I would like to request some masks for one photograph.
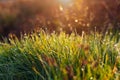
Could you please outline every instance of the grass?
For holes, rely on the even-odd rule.
[[[21,39],[16,39],[18,38],[13,35],[10,36],[9,41],[9,43],[6,39],[4,43],[2,41],[0,44],[0,80],[120,80],[120,62],[119,58],[120,52],[120,35],[118,34],[114,35],[110,34],[105,36],[104,39],[101,39],[102,35],[95,33],[96,34],[87,35],[86,36],[84,32],[81,36],[74,33],[70,35],[66,34],[63,32],[59,33],[61,34],[53,33],[49,34],[43,31],[42,31],[38,33],[34,33],[26,35],[26,34],[21,37]]]

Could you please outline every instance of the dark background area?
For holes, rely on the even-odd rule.
[[[89,33],[92,31],[97,31],[100,33],[104,33],[107,31],[111,31],[115,32],[120,29],[120,1],[118,0],[82,0],[84,1],[78,0],[73,0],[73,2],[68,4],[63,4],[56,0],[12,0],[4,1],[6,0],[1,0],[0,3],[0,35],[6,37],[8,37],[9,34],[16,34],[19,38],[21,32],[22,33],[28,33],[34,30],[37,30],[41,28],[50,32],[56,31],[57,32],[64,31],[67,33],[72,33],[70,32],[75,31],[79,34],[81,34],[82,31]]]

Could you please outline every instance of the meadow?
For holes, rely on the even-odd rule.
[[[120,80],[120,1],[118,0],[60,0],[0,0],[0,80]]]
[[[4,38],[4,42],[0,42],[0,80],[119,80],[120,78],[120,71],[119,73],[120,67],[120,34],[118,33],[117,33],[113,35],[112,33],[106,34],[104,38],[103,38],[101,34],[95,33],[91,33],[90,35],[86,35],[85,32],[82,32],[82,35],[78,35],[77,33],[67,34],[63,32],[60,32],[60,34],[54,32],[50,34],[42,30],[39,32],[34,32],[30,34],[25,34],[20,36],[22,37],[19,39],[14,35],[10,35],[9,39]]]

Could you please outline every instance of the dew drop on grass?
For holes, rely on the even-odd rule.
[[[90,80],[93,80],[93,77],[90,77]]]

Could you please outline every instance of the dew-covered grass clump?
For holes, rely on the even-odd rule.
[[[88,35],[82,34],[83,35],[78,35],[74,33],[73,33],[69,35],[62,32],[60,34],[54,33],[49,34],[46,32],[42,31],[38,33],[27,34],[29,35],[20,36],[22,37],[19,39],[13,35],[10,35],[10,36],[9,40],[5,40],[5,41],[0,43],[0,80],[120,80],[120,35],[118,34],[112,35],[114,34],[106,34],[104,38],[103,38],[101,34],[96,34],[98,33]]]

